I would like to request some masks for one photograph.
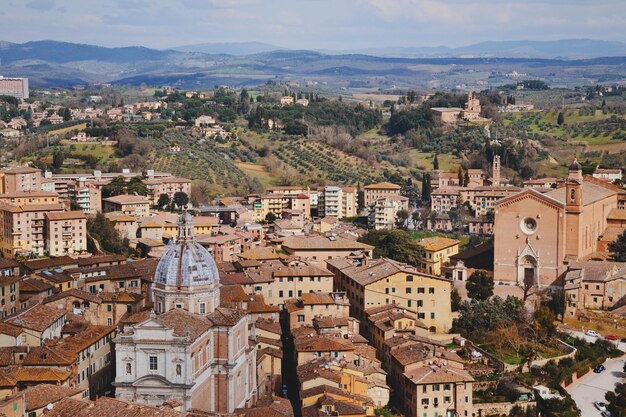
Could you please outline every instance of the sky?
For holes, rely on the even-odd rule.
[[[0,41],[21,42],[44,39],[92,44],[111,47],[138,45],[161,49],[183,45],[212,42],[240,42],[257,41],[292,49],[347,50],[393,46],[462,46],[489,40],[551,40],[579,38],[626,41],[626,0],[305,0],[0,0]]]

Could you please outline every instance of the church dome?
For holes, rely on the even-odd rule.
[[[208,250],[195,241],[193,234],[193,220],[190,214],[184,212],[180,217],[178,223],[178,238],[176,243],[169,246],[160,261],[157,267],[154,282],[170,286],[184,287],[205,286],[213,285],[219,282],[219,275],[216,264]]]

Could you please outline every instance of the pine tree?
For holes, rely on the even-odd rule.
[[[433,162],[433,169],[435,170],[439,170],[439,165],[438,156],[439,155],[435,154]]]

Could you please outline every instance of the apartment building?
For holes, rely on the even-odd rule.
[[[460,187],[441,187],[431,193],[431,210],[439,214],[447,214],[451,209],[456,207],[461,202]]]
[[[191,185],[192,181],[188,179],[173,177],[165,177],[163,178],[149,178],[144,181],[149,191],[148,197],[151,205],[156,205],[161,195],[166,194],[172,200],[176,192],[183,192],[189,196],[191,192]]]
[[[29,85],[28,78],[20,78],[8,77],[0,76],[0,95],[5,95],[15,97],[19,99],[25,99],[29,98]]]
[[[3,321],[4,326],[0,330],[0,346],[41,346],[46,339],[60,338],[62,328],[66,320],[66,315],[65,311],[56,309],[42,305],[36,305],[32,307],[8,318]],[[22,329],[22,332],[15,332],[15,329]],[[21,335],[15,338],[16,333]],[[11,327],[13,331],[9,330]]]
[[[147,197],[134,195],[120,195],[103,199],[103,210],[105,213],[112,212],[117,212],[138,217],[145,217],[149,216],[150,203]]]
[[[318,188],[318,217],[323,217],[330,216],[340,218],[352,217],[357,215],[357,191],[355,187],[326,186]]]
[[[392,195],[400,195],[401,186],[392,183],[386,182],[380,182],[382,183],[371,184],[364,187],[364,204],[367,208],[380,198],[386,197]]]
[[[102,202],[101,189],[95,186],[91,185],[85,185],[87,186],[80,187],[76,189],[75,194],[76,203],[79,205],[83,212],[87,215],[94,215],[98,213],[102,212]]]
[[[377,199],[368,209],[368,226],[376,230],[390,230],[396,228],[397,213],[402,210],[408,211],[409,199],[400,195],[393,194]]]
[[[349,307],[350,305],[345,293],[341,292],[324,293],[318,292],[313,292],[309,293],[303,293],[300,297],[290,299],[285,301],[284,315],[286,324],[290,329],[303,326],[312,326],[315,318],[330,317],[337,319],[349,320]]]
[[[41,170],[30,167],[16,167],[5,169],[0,171],[0,176],[2,179],[0,191],[1,194],[19,191],[40,191],[42,188],[42,179],[43,179]]]
[[[4,257],[9,258],[13,258],[17,255],[21,254],[26,255],[44,256],[47,251],[47,242],[46,215],[49,214],[63,212],[63,206],[59,204],[40,204],[24,205],[4,204],[0,203],[0,247]]]
[[[364,259],[358,267],[351,259],[330,259],[326,261],[329,270],[335,274],[335,290],[347,292],[351,307],[351,316],[363,321],[367,319],[366,310],[372,307],[393,304],[417,311],[417,320],[424,324],[433,333],[442,333],[450,330],[452,323],[452,317],[450,299],[450,294],[452,290],[452,281],[446,278],[426,274],[411,266],[384,258],[379,259]]]
[[[73,211],[45,213],[47,235],[46,239],[47,245],[47,251],[49,256],[57,256],[79,254],[87,251],[87,242],[86,219],[85,214],[81,211]]]
[[[359,253],[368,258],[372,258],[373,246],[353,240],[337,236],[309,235],[311,236],[290,236],[283,239],[281,243],[281,248],[289,254],[305,261],[323,261],[329,259],[353,257],[355,253]]]
[[[11,275],[0,275],[0,317],[3,318],[8,315],[16,313],[20,306],[20,294],[19,290],[20,284],[20,279],[19,275],[15,276]],[[4,262],[5,258],[0,258],[0,264]]]

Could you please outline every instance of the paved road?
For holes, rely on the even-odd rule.
[[[582,332],[563,328],[561,329],[567,333],[568,333],[574,337],[585,340],[589,343],[595,343],[598,339],[598,337],[589,336]],[[626,343],[619,341],[611,341],[620,351],[626,352]]]
[[[582,417],[601,417],[600,411],[596,409],[592,402],[597,401],[605,401],[605,392],[614,390],[615,384],[624,380],[623,365],[624,367],[624,358],[609,359],[605,363],[606,370],[599,374],[591,372],[581,381],[571,386],[567,389],[578,406],[582,413]]]

